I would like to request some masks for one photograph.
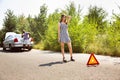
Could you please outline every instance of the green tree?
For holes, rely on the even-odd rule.
[[[16,22],[17,18],[14,14],[13,11],[12,11],[8,9],[5,14],[6,14],[4,21],[3,19],[4,23],[3,21],[3,27],[0,32],[1,34],[0,39],[1,37],[0,42],[1,40],[1,44],[5,36],[6,31],[7,32],[14,32],[16,29]]]
[[[3,44],[3,41],[5,33],[3,29],[1,29],[0,32],[0,46],[3,46],[2,42]]]
[[[112,22],[110,22],[109,26],[110,25],[107,29],[107,37],[106,41],[107,39],[107,44],[108,46],[107,47],[111,50],[112,54],[110,55],[116,56],[120,56],[120,49],[119,51],[120,47],[120,14],[117,14],[113,13],[112,20],[115,20]],[[120,6],[118,6],[119,8],[120,10]]]
[[[70,2],[70,4],[66,6],[66,10],[65,8],[66,13],[72,17],[71,19],[70,26],[78,26],[80,22],[81,12],[82,11],[80,7],[80,5],[78,5],[78,10],[76,9],[75,4],[74,2]]]
[[[58,26],[58,25],[60,18],[60,14],[58,10],[55,10],[55,12],[49,15],[47,20],[48,22],[47,21],[48,25],[48,28],[45,33],[45,37],[42,41],[43,46],[44,44],[44,49],[47,49],[56,51],[60,51],[60,47],[58,41],[58,32],[57,34],[58,30],[57,32]]]
[[[36,29],[37,31],[35,19],[30,16],[32,15],[29,15],[27,19],[29,24],[29,28],[31,30],[29,31],[31,35],[31,38],[32,36],[35,40],[36,34]]]
[[[105,21],[107,14],[108,13],[104,12],[106,11],[101,8],[99,8],[96,6],[92,7],[91,5],[89,8],[89,12],[87,16],[88,18],[89,23],[95,25],[95,26],[98,30],[103,29],[104,29],[105,26],[106,28],[106,19]],[[104,31],[103,30],[103,32],[104,32]]]
[[[89,11],[87,15],[85,16],[84,17],[82,25],[84,27],[83,29],[83,33],[86,33],[84,34],[86,42],[85,52],[94,52],[100,54],[102,54],[102,51],[104,54],[104,50],[105,51],[103,47],[105,46],[106,38],[107,38],[106,35],[107,21],[105,20],[107,15],[107,14],[102,8],[98,8],[97,6],[92,7],[91,5],[89,8]]]
[[[28,21],[23,14],[17,17],[17,18],[16,31],[15,32],[21,33],[22,31],[23,30],[30,31],[29,25]]]
[[[36,30],[34,33],[36,34],[35,37],[36,42],[37,42],[41,41],[44,35],[45,35],[45,31],[46,31],[48,27],[47,22],[47,7],[44,3],[40,8],[40,14],[39,12],[38,16],[35,17],[36,27],[35,26]]]
[[[16,16],[12,13],[14,12],[8,9],[6,13],[4,14],[6,14],[3,25],[4,27],[3,28],[5,32],[10,32],[15,31],[16,27]]]

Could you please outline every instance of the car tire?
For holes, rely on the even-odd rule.
[[[6,49],[7,48],[3,47],[3,51],[6,51]]]
[[[10,43],[9,46],[10,51],[12,51],[13,48],[12,47]]]
[[[31,47],[29,47],[28,50],[29,51],[33,48]]]
[[[6,49],[3,44],[3,51],[6,51]]]

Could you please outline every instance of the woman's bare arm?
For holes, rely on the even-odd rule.
[[[58,23],[58,41],[60,41],[60,23]]]
[[[70,21],[71,19],[71,16],[67,16],[67,25]]]

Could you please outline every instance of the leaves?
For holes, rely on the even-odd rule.
[[[38,48],[46,50],[61,51],[60,45],[58,41],[58,25],[60,18],[61,14],[64,14],[72,16],[70,23],[68,25],[68,31],[71,39],[73,50],[73,52],[80,52],[89,53],[94,52],[97,54],[109,55],[116,56],[120,56],[120,14],[117,14],[113,13],[112,20],[114,20],[109,23],[109,20],[106,19],[107,15],[106,11],[102,8],[100,8],[96,6],[90,6],[88,9],[88,14],[83,17],[83,20],[81,20],[82,15],[81,14],[82,9],[81,8],[79,4],[77,9],[76,6],[74,3],[75,2],[70,2],[70,4],[65,6],[65,8],[60,10],[61,9],[57,9],[52,13],[47,16],[47,12],[48,10],[46,5],[44,3],[41,7],[40,5],[40,11],[37,15],[33,17],[30,15],[26,18],[23,14],[19,16],[15,16],[12,10],[7,10],[6,15],[4,21],[4,25],[3,29],[0,30],[0,35],[1,33],[0,40],[2,41],[4,34],[9,31],[12,31],[20,33],[23,29],[31,33],[31,35],[34,39],[36,44],[37,44],[36,48]],[[68,51],[68,48],[65,44],[65,51]]]
[[[4,27],[3,28],[5,32],[10,32],[15,31],[16,27],[16,16],[12,13],[14,12],[8,9],[6,13],[5,12],[6,15],[4,21],[4,25],[3,23]]]

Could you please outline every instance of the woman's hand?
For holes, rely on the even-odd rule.
[[[71,16],[67,16],[68,19],[71,19]]]
[[[60,38],[58,36],[58,42],[60,42]]]

